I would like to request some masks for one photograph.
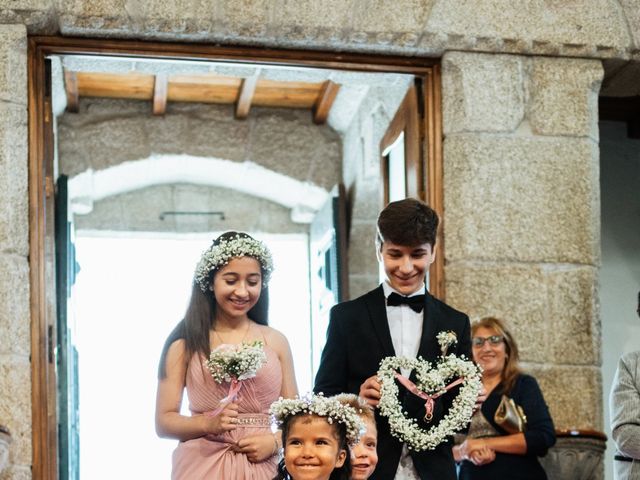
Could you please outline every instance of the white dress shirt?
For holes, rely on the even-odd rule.
[[[416,358],[418,353],[422,331],[424,310],[420,312],[416,312],[407,305],[391,306],[386,305],[386,311],[391,337],[396,356],[403,356],[411,358]],[[403,445],[400,461],[394,480],[421,480],[414,466],[406,444]],[[393,292],[403,295],[393,289],[386,280],[382,285],[385,297],[386,298]],[[421,295],[425,293],[425,285],[423,284],[420,289],[407,296]],[[409,377],[410,372],[403,369],[401,372],[403,376]]]

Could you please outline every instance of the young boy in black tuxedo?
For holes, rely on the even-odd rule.
[[[429,206],[419,200],[406,199],[391,203],[378,215],[376,240],[377,256],[384,268],[386,279],[380,286],[358,298],[333,306],[326,341],[315,383],[314,391],[332,395],[344,392],[358,394],[375,408],[380,400],[380,384],[376,377],[380,361],[387,356],[421,357],[433,363],[441,352],[436,336],[440,331],[454,331],[458,341],[448,352],[471,358],[470,329],[468,317],[430,295],[426,289],[425,278],[429,268],[435,259],[438,216]],[[450,443],[446,442],[431,450],[412,452],[400,441],[391,435],[388,422],[376,411],[379,462],[370,480],[456,480],[456,472]],[[400,399],[404,411],[419,421],[421,427],[427,429],[437,424],[446,414],[458,389],[454,389],[436,400],[432,420],[426,424],[424,401],[401,388]]]

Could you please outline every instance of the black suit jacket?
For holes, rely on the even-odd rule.
[[[386,305],[382,286],[381,286],[356,299],[336,305],[331,312],[326,342],[315,381],[314,391],[329,396],[344,392],[358,394],[362,383],[377,372],[381,360],[387,356],[395,356],[386,313]],[[453,330],[456,334],[459,342],[448,351],[471,359],[470,327],[468,317],[426,293],[422,332],[418,355],[432,362],[441,354],[436,336],[440,331]],[[412,452],[413,463],[422,480],[456,480],[456,472],[450,442],[445,442],[435,449],[421,452]],[[379,463],[370,480],[393,480],[398,466],[403,444],[391,435],[387,419],[380,416],[376,409],[376,420],[378,431],[378,447]],[[422,419],[425,413],[424,401],[400,387],[403,407],[413,418]],[[459,388],[455,388],[435,401],[433,421],[428,424],[420,424],[425,429],[437,424],[446,413]]]

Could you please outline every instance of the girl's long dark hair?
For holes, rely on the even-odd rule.
[[[334,429],[337,435],[340,450],[345,450],[346,454],[345,463],[340,467],[334,468],[328,480],[350,480],[351,474],[351,460],[350,451],[347,440],[346,431],[346,426],[341,423],[335,422],[330,424]],[[282,445],[286,450],[286,441],[288,437],[292,421],[306,414],[288,416],[281,425],[282,439]],[[294,480],[286,469],[284,458],[280,460],[277,469],[277,473],[273,480]]]
[[[214,292],[209,290],[205,293],[201,289],[198,283],[194,281],[192,287],[191,297],[183,320],[180,321],[169,335],[163,347],[159,364],[158,376],[160,380],[166,377],[166,358],[168,350],[172,343],[180,339],[185,339],[185,359],[190,359],[194,353],[199,353],[206,357],[210,356],[210,348],[209,333],[214,324],[216,307]],[[267,286],[263,286],[260,296],[257,302],[247,314],[250,319],[261,325],[268,325],[268,317],[269,295]],[[246,233],[230,231],[221,235],[213,241],[212,246],[218,245],[223,240],[228,240],[238,237],[253,238]],[[213,269],[209,274],[208,283],[211,284],[218,269]],[[264,270],[261,263],[262,279],[266,278]]]

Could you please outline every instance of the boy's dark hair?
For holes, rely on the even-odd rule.
[[[388,241],[397,245],[413,247],[427,243],[433,248],[436,242],[439,219],[435,211],[422,201],[412,198],[409,198],[389,203],[378,215],[377,226],[376,244],[380,250],[384,241]]]

